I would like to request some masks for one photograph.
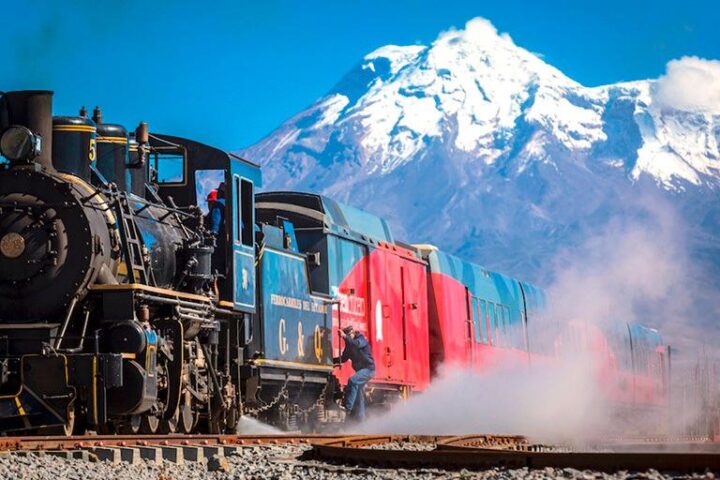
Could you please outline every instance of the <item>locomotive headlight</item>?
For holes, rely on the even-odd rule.
[[[13,161],[26,160],[30,160],[40,154],[42,149],[42,137],[35,134],[25,126],[12,126],[5,130],[0,138],[0,153],[9,160]]]

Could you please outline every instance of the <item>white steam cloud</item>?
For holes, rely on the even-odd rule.
[[[560,356],[549,361],[535,358],[530,366],[523,362],[480,373],[467,370],[444,370],[427,390],[357,428],[364,432],[434,434],[505,433],[528,435],[539,441],[558,442],[583,442],[613,434],[639,434],[672,430],[683,433],[698,416],[699,396],[683,384],[697,364],[702,343],[718,339],[718,326],[691,313],[697,291],[703,283],[688,254],[685,238],[686,227],[671,205],[653,197],[634,199],[627,213],[609,222],[602,232],[587,235],[585,241],[560,255],[554,265],[554,281],[547,290],[549,307],[544,321],[529,329],[532,344],[544,346],[548,354]],[[542,338],[542,332],[549,330],[546,322],[556,323],[561,330],[566,325],[586,324],[589,333],[596,327],[622,326],[626,323],[639,323],[659,329],[667,342],[679,348],[680,356],[673,356],[673,379],[683,397],[681,404],[685,417],[671,426],[668,415],[659,410],[651,415],[629,416],[606,397],[613,379],[606,377],[593,352],[578,352],[553,331],[550,338]],[[684,363],[684,371],[677,364]]]
[[[696,111],[720,114],[720,61],[685,56],[680,59],[667,62],[666,73],[657,80],[653,94],[653,99],[660,107],[688,111]]]
[[[529,368],[527,364],[506,365],[493,371],[480,373],[468,370],[450,369],[443,371],[433,382],[427,391],[411,398],[385,415],[373,418],[359,427],[357,433],[406,433],[422,435],[457,435],[479,433],[511,434],[526,435],[541,441],[569,442],[579,437],[582,432],[597,431],[603,427],[601,421],[605,408],[595,384],[590,380],[586,363],[580,360],[549,366],[537,365]]]
[[[691,267],[681,222],[669,206],[654,198],[636,200],[635,215],[615,219],[609,222],[602,233],[590,237],[581,245],[561,253],[556,260],[554,280],[548,291],[550,310],[548,315],[561,322],[579,320],[602,326],[620,323],[634,322],[657,328],[672,327],[689,303],[688,289]]]

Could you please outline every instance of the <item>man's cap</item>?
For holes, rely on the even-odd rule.
[[[345,327],[342,330],[345,334],[349,334],[354,330],[353,326],[350,325]]]
[[[218,194],[217,190],[214,190],[210,191],[207,197],[207,201],[216,201],[218,196]]]

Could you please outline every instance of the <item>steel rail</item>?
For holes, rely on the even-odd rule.
[[[306,444],[319,441],[340,438],[340,435],[287,434],[277,435],[272,434],[256,435],[191,435],[172,434],[168,435],[108,435],[58,436],[34,436],[0,437],[0,451],[67,450],[97,447],[166,446],[177,446],[200,445],[204,446],[221,445],[247,446],[269,444]]]
[[[348,437],[339,439],[319,440],[312,443],[312,448],[304,457],[325,461],[376,467],[434,468],[453,469],[525,468],[538,469],[550,467],[600,470],[605,471],[632,470],[669,470],[683,472],[711,470],[720,470],[720,453],[688,452],[681,453],[660,451],[642,452],[546,451],[552,447],[528,444],[524,437],[512,436],[472,435],[453,437],[435,437],[436,448],[428,450],[395,450],[364,448],[373,442],[382,443],[382,436],[358,438]],[[386,443],[393,441],[421,441],[423,437],[403,436],[385,436]]]

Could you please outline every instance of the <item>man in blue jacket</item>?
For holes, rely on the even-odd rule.
[[[375,364],[369,342],[362,333],[355,331],[351,325],[342,329],[345,346],[341,357],[334,359],[336,363],[341,363],[350,360],[355,373],[349,380],[346,389],[344,401],[344,405],[347,412],[358,421],[362,421],[365,417],[365,402],[364,393],[365,385],[375,376]]]
[[[221,182],[217,189],[217,197],[210,207],[209,215],[210,219],[210,231],[219,237],[224,230],[225,200],[225,183]]]

